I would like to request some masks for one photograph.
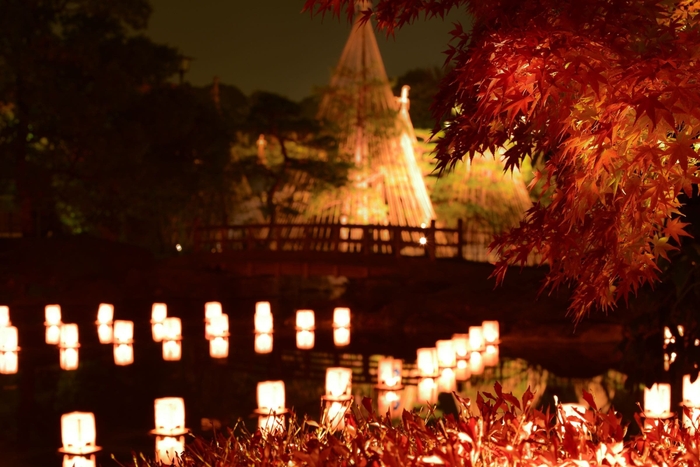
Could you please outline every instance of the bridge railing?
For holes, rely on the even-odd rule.
[[[194,250],[217,252],[244,250],[270,250],[281,251],[349,253],[363,255],[390,255],[395,257],[414,256],[426,256],[431,259],[440,258],[462,258],[475,261],[493,261],[493,257],[488,253],[488,246],[492,239],[491,233],[464,229],[463,221],[458,221],[456,228],[437,228],[434,221],[425,227],[416,227],[385,225],[338,224],[253,224],[204,227],[196,230],[194,238]]]

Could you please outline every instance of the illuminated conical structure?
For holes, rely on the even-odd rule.
[[[311,211],[314,220],[325,223],[370,224],[379,225],[416,226],[428,223],[435,217],[431,202],[415,157],[413,145],[415,138],[407,109],[408,103],[407,88],[398,100],[392,93],[371,23],[358,16],[331,80],[329,89],[323,97],[319,110],[319,117],[337,126],[339,135],[341,156],[354,163],[355,167],[350,175],[351,183],[349,187],[332,193],[315,202]],[[357,3],[359,10],[368,9],[369,1],[362,0]]]

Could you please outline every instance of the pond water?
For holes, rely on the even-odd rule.
[[[141,302],[117,304],[117,318],[135,320],[134,364],[123,367],[114,366],[112,345],[99,345],[95,324],[89,318],[96,308],[87,306],[64,310],[64,321],[77,321],[80,329],[80,367],[73,372],[59,369],[58,348],[45,344],[43,323],[37,319],[40,309],[12,313],[13,322],[20,330],[20,350],[19,373],[15,375],[0,375],[0,465],[29,467],[62,465],[57,449],[61,446],[60,415],[75,410],[95,413],[98,445],[104,448],[98,456],[98,464],[115,465],[109,455],[127,463],[133,450],[153,457],[154,439],[148,432],[154,428],[154,399],[169,396],[184,397],[186,409],[186,425],[196,434],[209,435],[213,427],[233,426],[240,418],[250,429],[255,429],[256,386],[259,381],[280,379],[285,382],[287,407],[318,421],[320,414],[320,397],[324,391],[325,369],[330,366],[353,367],[353,393],[357,400],[367,396],[375,399],[376,367],[379,353],[404,359],[404,383],[416,383],[412,369],[417,348],[451,336],[425,332],[418,338],[400,333],[374,333],[369,329],[353,333],[351,345],[341,350],[333,348],[331,324],[321,318],[317,324],[315,350],[296,351],[292,316],[275,316],[274,352],[265,356],[253,353],[252,313],[230,314],[231,331],[229,357],[223,361],[209,358],[209,345],[205,338],[201,304],[183,303],[172,307],[168,314],[183,317],[182,360],[174,362],[163,361],[161,344],[152,342],[149,303]],[[458,391],[463,397],[474,398],[477,391],[491,391],[496,380],[519,398],[528,386],[535,391],[540,405],[551,405],[555,394],[563,402],[580,402],[583,389],[591,391],[600,407],[614,406],[630,420],[638,394],[630,394],[624,387],[625,377],[612,369],[592,378],[561,377],[538,365],[529,363],[504,345],[498,366],[486,368],[484,373],[458,385]],[[438,411],[454,411],[454,401],[448,393],[439,396]],[[407,384],[404,392],[407,408],[418,402],[414,385]],[[570,355],[574,355],[581,349],[570,348]],[[564,350],[560,358],[567,358]]]

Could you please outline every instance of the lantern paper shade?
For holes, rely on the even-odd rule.
[[[63,457],[62,467],[95,467],[96,465],[95,454],[85,455],[75,455],[65,454]]]
[[[333,327],[342,327],[346,328],[350,327],[350,308],[338,307],[334,309],[333,318]]]
[[[184,399],[179,397],[163,397],[154,400],[155,426],[154,433],[162,435],[170,435],[174,436],[186,433],[188,431],[185,427],[185,408]]]
[[[440,375],[438,379],[438,388],[439,392],[450,393],[456,390],[456,376],[455,371],[451,368],[442,368],[440,371]]]
[[[484,364],[482,354],[476,351],[475,352],[471,352],[469,362],[469,370],[472,375],[479,375],[483,374],[484,370]]]
[[[300,330],[296,332],[296,340],[297,348],[304,350],[313,349],[315,342],[315,332],[312,330]]]
[[[46,329],[45,340],[47,344],[58,345],[60,341],[61,310],[59,305],[47,305],[45,308],[45,323]]]
[[[379,360],[377,370],[378,384],[380,387],[393,388],[397,388],[401,386],[402,360],[389,357],[384,357]]]
[[[268,334],[273,332],[273,319],[271,311],[271,307],[269,302],[257,302],[256,307],[254,319],[255,333],[264,333]]]
[[[229,344],[228,337],[224,336],[217,336],[209,340],[210,348],[210,357],[215,358],[227,358],[229,351]]]
[[[213,336],[211,323],[214,318],[222,316],[222,308],[221,303],[217,302],[206,302],[205,305],[205,338],[208,340],[212,338]],[[228,329],[228,323],[227,326]]]
[[[266,414],[278,414],[285,411],[285,386],[283,381],[279,380],[280,381],[265,381],[257,383],[257,394],[258,412]]]
[[[489,367],[498,365],[499,359],[499,349],[498,345],[488,344],[486,348],[482,355],[483,362],[484,366]]]
[[[438,361],[438,366],[441,368],[453,368],[457,366],[456,355],[454,345],[452,340],[438,340],[436,343],[436,349]]]
[[[315,318],[314,311],[310,310],[297,310],[296,315],[296,324],[297,330],[313,330],[315,327]]]
[[[457,366],[455,370],[455,378],[459,381],[466,381],[470,378],[471,374],[469,363],[469,359],[459,359],[457,362]]]
[[[122,320],[116,320],[114,323],[114,360],[116,365],[120,366],[124,366],[132,364],[134,360],[133,343],[134,324],[132,321]]]
[[[0,328],[2,327],[6,327],[11,325],[11,322],[9,314],[9,307],[7,306],[0,306]]]
[[[470,347],[472,351],[477,351],[483,349],[485,344],[482,327],[480,326],[469,326],[469,335]]]
[[[436,377],[438,374],[438,370],[437,353],[436,348],[419,348],[417,351],[417,365],[420,377]]]
[[[155,450],[156,454],[156,461],[166,465],[175,465],[178,459],[185,450],[185,441],[184,436],[156,436]]]
[[[499,322],[495,320],[488,320],[482,322],[482,333],[484,340],[486,344],[495,344],[499,342],[500,336],[500,331]]]
[[[227,336],[229,332],[229,319],[227,314],[222,314],[217,316],[210,318],[209,327],[210,334],[210,338]]]
[[[350,328],[346,327],[339,327],[333,329],[333,337],[335,346],[340,347],[346,346],[350,344],[350,338],[351,334],[350,332]]]
[[[60,347],[77,347],[79,344],[78,328],[77,324],[72,323],[70,324],[62,324],[60,331]]]
[[[18,342],[18,332],[16,327],[12,326],[7,326],[5,327],[0,327],[0,374],[16,374],[18,370],[18,353],[19,349]]]
[[[418,383],[417,391],[419,400],[426,403],[431,404],[437,403],[438,397],[438,386],[433,378],[421,378]]]
[[[78,350],[79,346],[78,329],[77,324],[72,323],[70,324],[62,324],[60,328],[60,342],[59,346],[60,350],[60,367],[64,370],[72,371],[78,369],[79,361]]]
[[[163,340],[165,333],[164,325],[163,323],[167,316],[167,308],[166,304],[162,303],[154,303],[152,306],[151,320],[153,341],[157,342],[161,342]]]
[[[166,361],[177,361],[181,359],[181,349],[182,327],[180,318],[174,317],[168,317],[163,320],[163,335],[162,346],[163,359]]]
[[[255,352],[260,354],[264,354],[272,352],[273,346],[273,337],[271,333],[256,333],[255,335],[254,348]]]
[[[326,373],[326,396],[329,398],[338,399],[351,396],[351,391],[352,371],[350,368],[336,367],[328,367]]]
[[[18,371],[18,351],[0,351],[0,374],[16,374]]]
[[[671,388],[670,384],[662,383],[656,383],[650,388],[644,388],[644,408],[645,416],[652,418],[663,418],[670,415],[671,395]]]
[[[85,412],[71,412],[61,416],[61,424],[62,452],[70,454],[87,454],[95,452],[100,449],[96,446],[96,437],[95,418],[93,413]]]
[[[113,328],[112,324],[101,324],[97,324],[98,339],[101,344],[109,344],[113,342]]]
[[[114,306],[110,304],[103,303],[98,306],[97,321],[100,324],[111,324],[113,320],[114,312]]]
[[[469,343],[469,334],[454,334],[452,337],[453,346],[457,359],[468,359],[470,350],[471,350]]]
[[[687,374],[683,378],[683,384],[682,389],[684,405],[689,407],[693,407],[697,408],[700,407],[700,378],[698,378],[693,382],[691,382],[691,375]]]
[[[113,352],[115,364],[119,366],[126,366],[132,364],[134,361],[134,357],[133,344],[116,344],[115,342]]]

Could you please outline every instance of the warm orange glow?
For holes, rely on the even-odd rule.
[[[334,345],[338,347],[347,346],[350,342],[350,331],[351,313],[349,308],[341,307],[337,307],[334,309],[333,320],[333,329]]]
[[[151,320],[153,341],[157,342],[161,342],[163,339],[165,331],[163,323],[167,316],[167,305],[163,303],[154,303],[152,306]]]
[[[87,454],[95,452],[100,449],[96,445],[96,437],[95,418],[93,413],[85,412],[71,412],[61,416],[61,424],[62,452],[70,454]]]
[[[484,370],[484,365],[483,358],[481,352],[471,352],[469,362],[469,368],[472,375],[479,375],[483,374]]]
[[[436,343],[436,347],[438,362],[438,366],[441,368],[455,368],[457,365],[456,354],[452,340],[438,340]]]
[[[499,349],[498,345],[494,345],[488,344],[486,348],[482,355],[483,362],[484,366],[489,367],[498,365],[499,359]]]
[[[469,335],[470,347],[472,351],[478,351],[484,349],[485,342],[482,327],[480,326],[469,326]]]
[[[438,386],[433,378],[421,378],[419,381],[417,390],[418,394],[418,399],[422,402],[430,404],[434,404],[437,403],[438,397]]]
[[[114,360],[116,365],[120,366],[124,366],[132,364],[134,360],[133,343],[134,324],[132,321],[120,320],[114,320]]]
[[[457,361],[457,366],[455,370],[455,376],[458,381],[466,381],[470,378],[471,374],[469,363],[469,359],[461,359]]]
[[[401,386],[402,360],[389,357],[383,357],[378,361],[377,376],[378,386],[382,388],[400,388]]]
[[[9,307],[7,306],[0,306],[0,328],[2,327],[6,327],[11,325],[11,322],[9,312]]]
[[[484,340],[486,344],[498,344],[500,337],[500,331],[499,322],[495,320],[488,321],[482,321],[482,333]]]
[[[326,397],[337,399],[344,397],[350,396],[351,394],[352,371],[350,368],[336,367],[329,367],[326,371]]]
[[[401,398],[402,392],[401,390],[380,390],[377,399],[377,405],[379,414],[383,415],[390,413],[392,417],[400,415],[402,411],[402,402]]]
[[[166,465],[178,465],[176,459],[178,459],[185,450],[185,440],[184,436],[156,436],[155,449],[155,453],[156,461]]]
[[[217,336],[212,338],[209,342],[210,346],[210,358],[227,358],[229,351],[229,343],[227,335],[222,337]]]
[[[650,388],[644,388],[644,413],[647,418],[668,418],[671,414],[671,388],[670,384],[664,383],[656,383]]]
[[[96,467],[96,460],[94,454],[86,455],[76,455],[64,454],[62,464],[63,467]]]
[[[256,353],[263,354],[271,353],[273,348],[273,338],[272,334],[268,333],[256,333],[255,335],[254,348]]]
[[[690,407],[700,407],[700,378],[698,378],[693,382],[691,383],[691,374],[687,374],[683,376],[682,392],[683,402],[685,406]]]
[[[59,345],[60,351],[60,367],[64,370],[76,370],[79,365],[78,350],[79,346],[78,328],[77,324],[62,324],[60,327],[60,341]]]
[[[255,326],[255,332],[258,333],[271,334],[273,331],[273,316],[271,312],[271,307],[269,302],[257,302],[256,305],[254,320]]]
[[[99,342],[102,344],[111,344],[113,341],[113,326],[114,306],[110,304],[102,303],[98,306],[97,317],[97,329]]]
[[[301,330],[296,332],[296,344],[298,349],[305,350],[309,350],[313,348],[315,344],[315,331]]]
[[[469,334],[453,334],[452,339],[454,349],[457,359],[468,359],[469,353],[471,349],[469,341]]]
[[[342,347],[346,346],[350,344],[350,339],[351,335],[350,328],[346,327],[338,327],[333,330],[334,345],[338,347]]]
[[[457,390],[456,383],[456,376],[455,371],[451,368],[442,368],[440,371],[440,375],[438,379],[438,386],[439,392],[450,393]]]
[[[167,435],[174,436],[186,433],[188,431],[185,427],[185,408],[184,399],[179,397],[163,397],[154,400],[155,428],[154,433],[162,435]]]
[[[283,414],[286,412],[285,403],[285,387],[283,381],[267,381],[259,382],[257,386],[258,420],[258,426],[263,431],[275,431],[285,429],[285,419]]]
[[[47,344],[54,345],[58,345],[60,341],[61,310],[59,305],[47,305],[45,308],[45,325],[46,329],[45,340]]]
[[[18,370],[18,353],[19,349],[18,342],[18,331],[16,327],[12,326],[7,326],[5,327],[0,327],[0,374],[16,374]]]
[[[205,337],[207,340],[212,339],[213,336],[211,323],[214,318],[222,316],[222,307],[220,302],[206,302],[205,305]],[[226,325],[228,333],[228,322]]]
[[[313,310],[297,310],[296,315],[296,326],[297,330],[313,330],[315,327],[315,316]]]
[[[166,361],[177,361],[181,359],[181,351],[182,327],[180,318],[174,317],[168,317],[163,320],[163,330],[162,349],[163,359]]]
[[[436,348],[419,348],[417,351],[417,365],[420,377],[426,377],[430,378],[438,376],[438,369],[437,352]]]

